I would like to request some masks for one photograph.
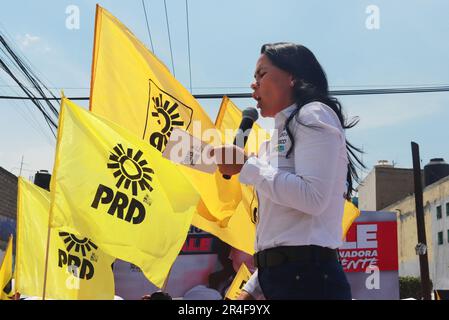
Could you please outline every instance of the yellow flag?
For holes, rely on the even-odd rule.
[[[113,300],[115,291],[114,278],[111,266],[115,259],[105,253],[90,239],[81,237],[67,232],[62,228],[56,229],[51,228],[50,233],[48,268],[46,286],[46,299],[93,300],[91,299]],[[15,287],[17,292],[24,295],[42,297],[44,285],[44,277],[50,203],[50,193],[43,189],[19,177],[18,185],[17,228],[17,249],[15,273]]]
[[[202,202],[198,207],[198,214],[194,216],[193,224],[203,230],[215,235],[225,242],[236,248],[249,254],[254,254],[255,234],[255,224],[257,217],[257,208],[258,202],[256,193],[252,186],[240,184],[242,195],[242,199],[239,203],[234,212],[228,219],[225,225],[203,218],[209,214],[206,206]],[[223,97],[222,101],[215,125],[225,138],[225,143],[232,144],[235,134],[235,130],[238,129],[242,117],[242,113],[236,105],[227,97]],[[270,139],[269,134],[257,124],[254,124],[245,147],[246,154],[257,153],[259,147],[262,142]],[[238,175],[234,178],[238,179]]]
[[[0,266],[0,300],[9,300],[9,297],[12,293],[12,287],[11,287],[13,272],[13,236],[11,235],[9,239],[3,259],[3,260]]]
[[[226,294],[225,299],[226,300],[236,300],[240,294],[242,290],[242,289],[251,276],[251,273],[248,269],[244,263],[243,262],[237,273]]]
[[[162,286],[170,268],[184,243],[199,197],[197,193],[175,164],[162,157],[161,153],[128,131],[109,121],[87,111],[64,98],[62,102],[58,131],[58,140],[51,186],[51,226],[56,227],[68,227],[67,232],[76,231],[91,239],[108,254],[139,266],[147,278],[158,287]]]
[[[354,221],[360,214],[360,210],[351,202],[346,200],[345,202],[344,211],[342,222],[342,239],[344,239],[350,227]]]
[[[170,73],[164,64],[160,61],[117,19],[102,7],[97,6],[91,82],[90,110],[96,114],[113,121],[137,135],[162,152],[174,128],[179,128],[202,140],[213,145],[221,144],[221,137],[213,134],[209,138],[202,135],[207,130],[214,130],[215,126],[196,100]],[[180,168],[199,192],[204,204],[207,208],[209,213],[205,218],[212,221],[220,221],[225,224],[226,219],[230,217],[241,200],[241,190],[237,179],[225,180],[220,173],[210,174],[191,169],[187,167]]]
[[[239,127],[242,117],[242,112],[228,97],[224,96],[216,119],[215,125],[217,129],[219,129],[224,137],[224,143],[228,144],[232,144],[235,136],[235,132]],[[248,154],[257,154],[261,143],[270,139],[270,134],[256,123],[254,123],[246,144],[245,145],[245,152]]]

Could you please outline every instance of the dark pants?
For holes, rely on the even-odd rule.
[[[289,262],[271,267],[259,268],[258,273],[259,283],[266,298],[270,300],[304,300],[309,299],[320,300],[327,299],[350,300],[352,296],[350,287],[342,267],[337,260],[330,260],[326,261],[306,262]]]

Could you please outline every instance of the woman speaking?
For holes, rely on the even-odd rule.
[[[239,299],[254,299],[263,294],[266,299],[351,299],[351,290],[338,258],[336,248],[342,245],[342,229],[341,225],[345,200],[350,198],[353,188],[352,181],[358,179],[355,169],[356,162],[364,166],[355,155],[359,150],[346,141],[345,129],[353,127],[357,122],[346,123],[339,100],[329,96],[328,83],[324,71],[312,52],[304,46],[290,43],[263,44],[256,66],[255,80],[251,85],[253,95],[262,116],[274,118],[276,131],[271,140],[262,144],[258,156],[246,157],[238,146],[222,146],[214,148],[214,155],[223,157],[232,151],[234,161],[219,164],[220,173],[227,175],[240,174],[240,181],[245,184],[254,185],[259,198],[259,214],[256,227],[255,262],[257,269],[245,286]],[[237,163],[234,159],[244,159],[244,163]]]

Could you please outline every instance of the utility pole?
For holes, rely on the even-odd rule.
[[[23,163],[24,157],[22,154],[21,167],[20,165],[19,178],[21,175],[23,166],[24,162]]]
[[[419,150],[419,146],[416,142],[411,142],[413,162],[414,180],[415,202],[416,213],[417,229],[418,243],[415,248],[417,255],[419,255],[422,296],[424,300],[431,300],[431,287],[430,282],[427,249],[425,226],[422,183],[420,161]]]

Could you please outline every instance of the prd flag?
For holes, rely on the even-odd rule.
[[[147,278],[158,287],[162,286],[170,268],[184,243],[199,197],[197,193],[175,164],[163,158],[160,152],[130,132],[109,121],[87,111],[64,98],[62,102],[58,131],[58,140],[51,186],[51,227],[64,227],[67,232],[80,234],[90,239],[107,254],[132,263],[140,267]]]
[[[90,104],[90,110],[94,113],[110,120],[131,131],[161,152],[163,152],[174,128],[178,128],[188,132],[195,137],[213,145],[222,144],[220,135],[206,137],[202,134],[207,130],[215,130],[214,124],[196,100],[170,73],[164,64],[159,60],[134,36],[130,30],[104,8],[97,6],[92,69]],[[202,172],[186,167],[181,168],[198,191],[210,214],[204,217],[209,220],[222,222],[231,216],[242,198],[241,190],[237,179],[225,180],[220,173],[210,174]]]
[[[5,253],[2,262],[0,266],[0,300],[9,300],[12,293],[12,288],[11,283],[12,285],[13,269],[13,237],[12,234],[9,238]]]
[[[59,229],[51,228],[50,232],[48,264],[45,299],[90,300],[96,299],[107,300],[113,300],[115,291],[114,282],[114,276],[111,268],[114,258],[106,254],[90,239],[81,237]],[[50,193],[43,189],[19,177],[18,186],[17,225],[15,281],[15,290],[23,295],[42,297],[44,288],[44,278],[50,203]]]
[[[192,223],[199,228],[217,236],[223,241],[240,250],[250,254],[254,254],[255,234],[255,225],[257,218],[258,202],[256,193],[253,187],[248,185],[240,184],[242,195],[242,199],[231,216],[226,220],[226,224],[222,224],[203,218],[209,214],[206,206],[201,200],[197,210],[199,214],[195,215]],[[227,97],[223,97],[222,101],[215,125],[218,130],[220,130],[225,138],[225,143],[232,144],[235,134],[234,130],[238,129],[242,117],[242,113],[236,105]],[[248,138],[245,148],[246,154],[257,154],[259,146],[262,142],[270,139],[270,135],[263,129],[259,125],[255,123]]]
[[[237,273],[226,294],[225,299],[226,300],[236,300],[239,296],[244,286],[251,276],[251,272],[248,269],[244,263],[243,262]]]

